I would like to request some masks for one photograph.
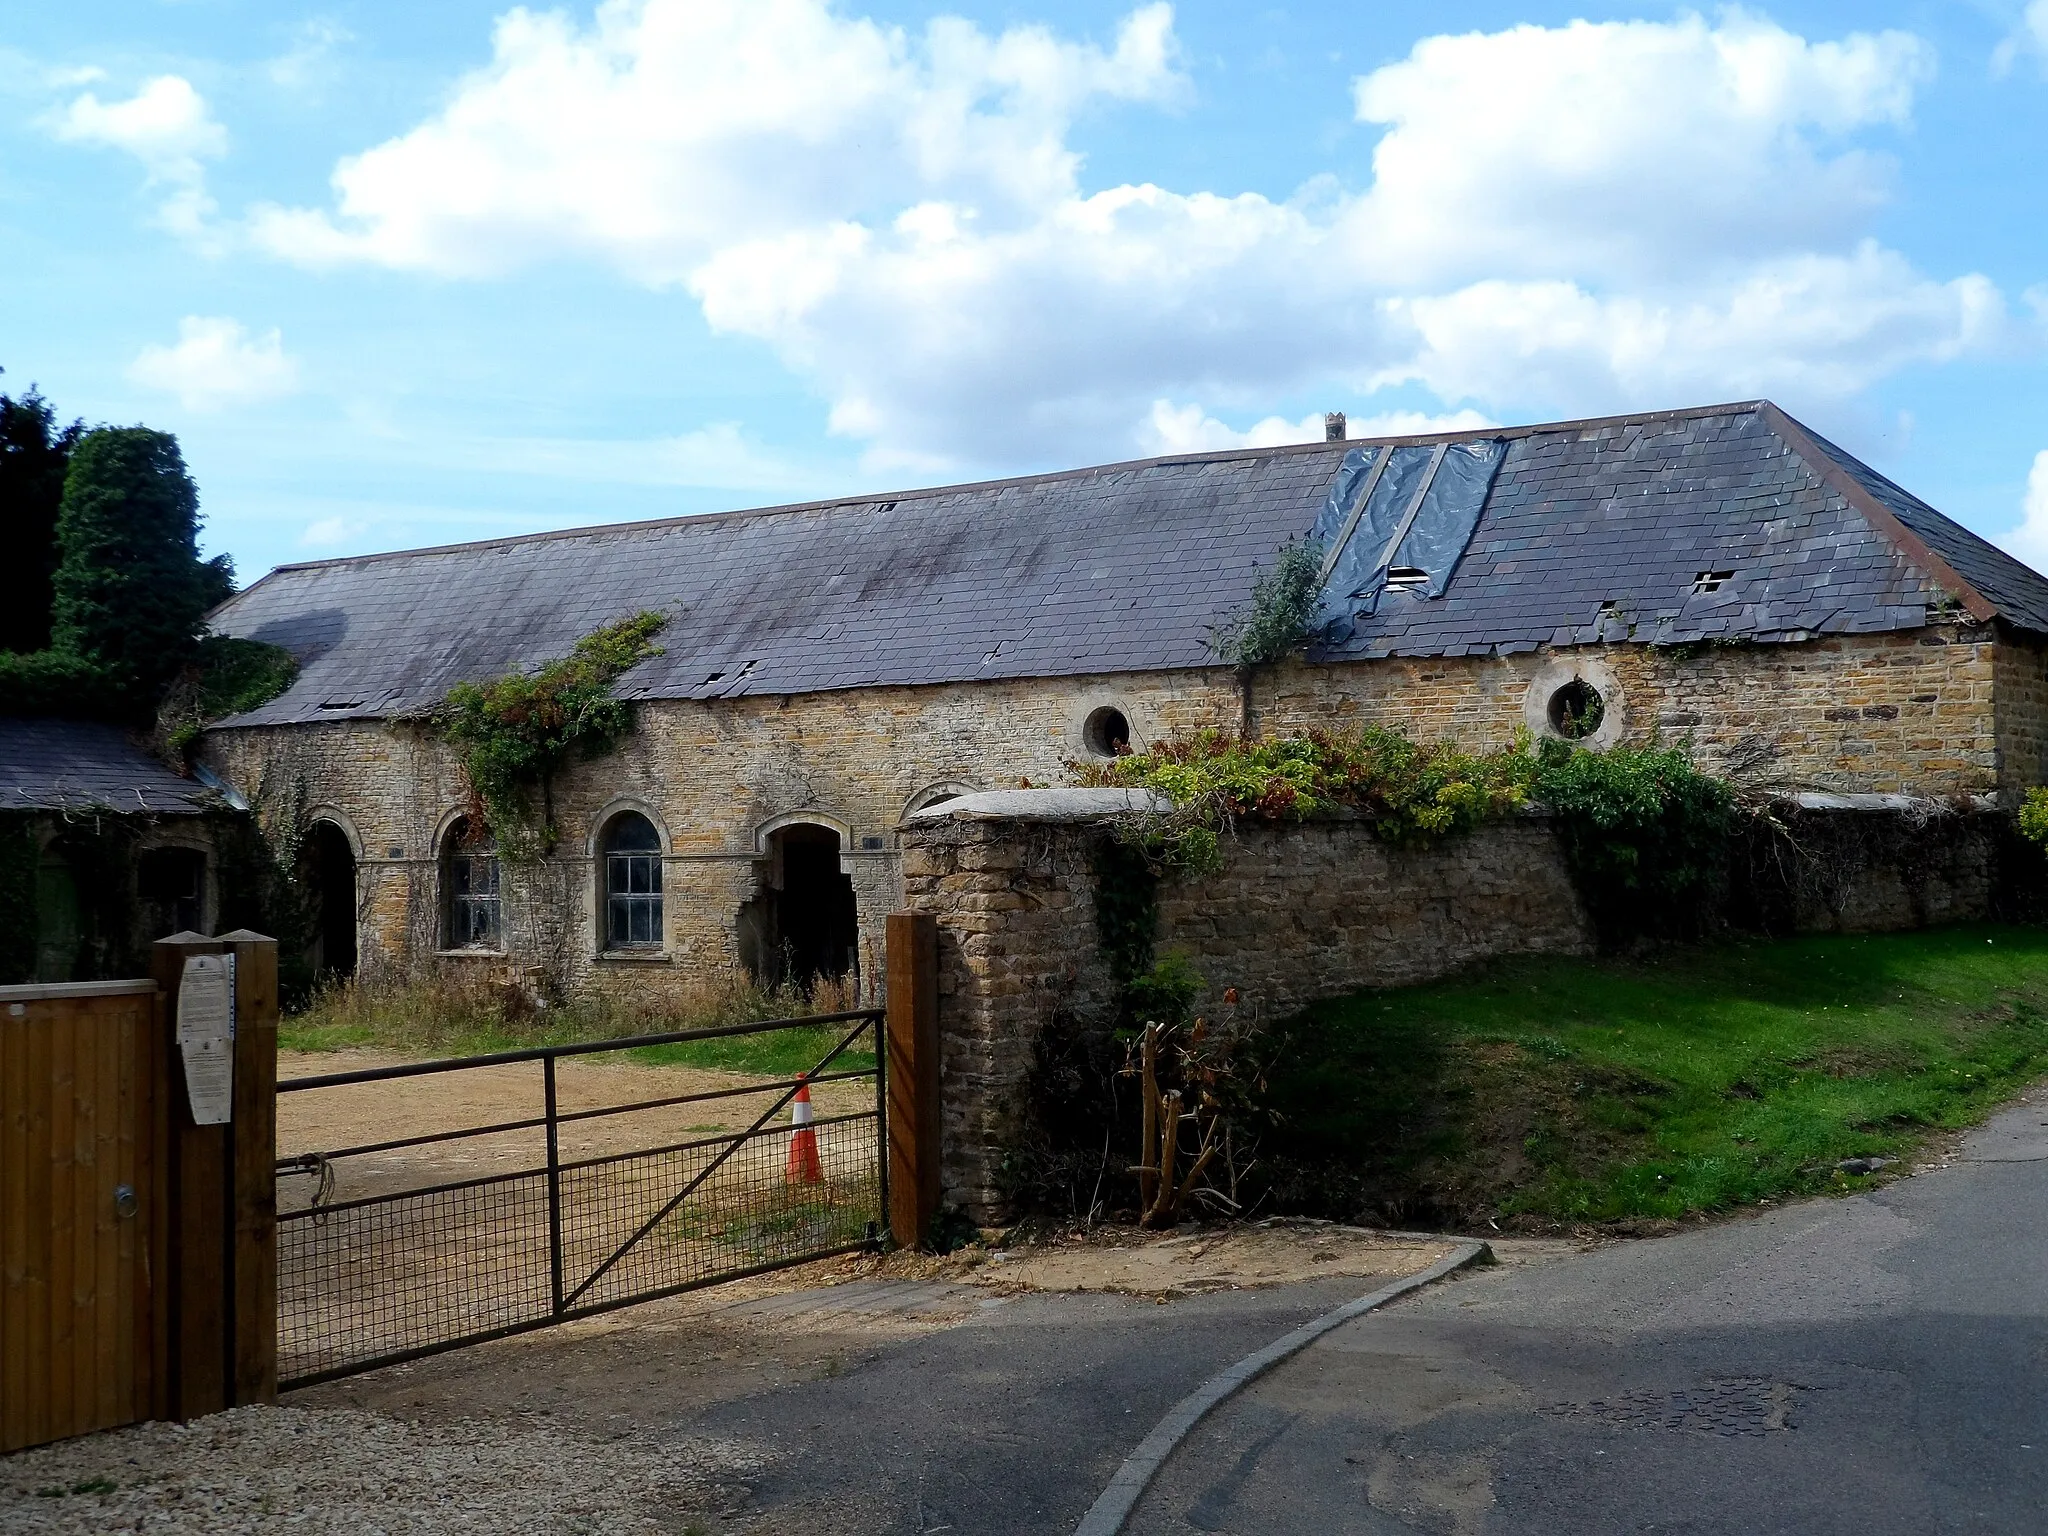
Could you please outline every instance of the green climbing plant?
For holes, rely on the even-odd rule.
[[[2048,849],[2048,787],[2037,787],[2028,790],[2018,811],[2018,827],[2021,835],[2036,844]]]
[[[472,803],[473,820],[493,833],[501,855],[516,862],[531,862],[547,855],[557,838],[552,819],[552,778],[570,759],[602,756],[633,730],[632,704],[613,695],[613,686],[627,670],[660,651],[653,641],[668,620],[661,613],[643,612],[583,636],[566,657],[491,682],[458,684],[427,717],[430,725],[456,750]]]
[[[1315,618],[1320,604],[1323,546],[1313,541],[1292,541],[1280,547],[1272,564],[1256,578],[1249,603],[1226,618],[1216,629],[1211,643],[1217,655],[1234,666],[1247,669],[1279,661],[1301,649],[1315,633]]]
[[[1321,731],[1251,742],[1214,730],[1165,739],[1144,753],[1072,767],[1078,783],[1148,789],[1171,801],[1172,810],[1134,821],[1124,834],[1133,858],[1155,872],[1198,878],[1221,867],[1221,835],[1234,820],[1299,820],[1352,813],[1369,816],[1374,834],[1391,845],[1414,846],[1462,834],[1535,800],[1556,816],[1575,883],[1604,938],[1617,943],[1645,935],[1681,936],[1714,919],[1727,885],[1732,840],[1744,811],[1728,783],[1699,771],[1683,747],[1621,746],[1597,753],[1567,741],[1518,738],[1511,746],[1475,754],[1445,742],[1421,743],[1387,727],[1343,733]],[[2040,837],[2048,840],[2048,792],[2043,792],[2035,814]],[[1124,870],[1111,885],[1138,888]]]

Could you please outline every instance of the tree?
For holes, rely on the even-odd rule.
[[[33,386],[18,400],[0,394],[0,548],[7,552],[0,564],[0,652],[29,653],[44,650],[50,643],[53,576],[58,562],[57,523],[70,456],[84,432],[82,421],[57,428],[54,410]]]
[[[61,557],[54,576],[51,648],[97,668],[128,697],[152,702],[194,656],[206,612],[233,592],[233,567],[225,556],[203,563],[197,555],[197,494],[174,436],[142,427],[97,429],[84,435],[72,451],[57,528]]]

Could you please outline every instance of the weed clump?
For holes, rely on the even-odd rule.
[[[1324,548],[1314,541],[1288,542],[1278,551],[1273,564],[1256,578],[1249,604],[1222,621],[1211,642],[1218,657],[1245,670],[1279,661],[1303,648],[1314,635],[1321,596],[1321,570]]]

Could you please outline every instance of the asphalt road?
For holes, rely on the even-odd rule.
[[[1135,1536],[1181,1533],[1639,1533],[2048,1533],[2048,1092],[2039,1091],[1965,1140],[1947,1165],[1859,1197],[1814,1201],[1664,1239],[1621,1244],[1539,1266],[1503,1269],[1445,1283],[1337,1330],[1209,1417],[1165,1467],[1128,1526]]]

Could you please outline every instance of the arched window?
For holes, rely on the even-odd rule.
[[[501,948],[500,865],[493,840],[486,834],[473,835],[471,821],[462,817],[451,826],[444,840],[441,862],[445,910],[444,948],[495,950]]]
[[[600,843],[605,903],[605,949],[661,949],[663,942],[662,858],[659,835],[650,821],[638,812],[624,811],[607,823]]]

